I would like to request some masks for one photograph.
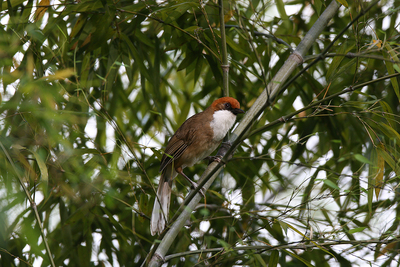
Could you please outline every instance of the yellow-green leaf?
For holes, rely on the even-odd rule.
[[[72,29],[70,34],[70,38],[73,38],[82,28],[86,22],[86,20],[87,16],[85,14],[81,14],[78,18],[73,28]]]
[[[41,177],[43,181],[47,183],[48,181],[48,170],[46,166],[45,162],[37,152],[33,151],[31,151],[35,158],[41,173]]]
[[[284,222],[280,220],[278,220],[279,223],[281,227],[284,231],[287,236],[287,233],[288,225]]]
[[[376,199],[378,199],[381,188],[383,186],[383,182],[384,168],[385,163],[384,159],[381,154],[378,154],[377,157],[377,173],[375,177],[375,191]],[[381,148],[383,147],[383,143],[378,146],[382,146]]]
[[[390,80],[394,90],[399,100],[400,100],[400,94],[399,85],[397,79],[397,77],[394,77],[390,79]],[[394,65],[395,64],[389,61],[385,61],[386,67],[389,75],[395,74]],[[397,55],[395,54],[394,53],[391,47],[387,42],[385,45],[386,50],[387,49],[391,56],[391,59],[398,61]],[[386,54],[383,50],[383,56],[386,58],[388,58],[387,53]]]
[[[373,191],[373,190],[375,183],[376,169],[377,157],[377,153],[376,149],[374,149],[371,151],[370,158],[371,164],[369,164],[368,183],[369,184],[367,192],[367,196],[368,204],[367,202],[368,209],[370,214],[372,214]]]
[[[44,15],[48,8],[50,4],[50,0],[41,0],[35,13],[35,22],[41,19]]]
[[[304,263],[306,266],[310,267],[314,267],[314,265],[313,265],[309,262],[301,257],[297,255],[296,254],[284,249],[282,250],[287,253],[293,257]]]
[[[383,148],[377,148],[378,154],[379,155],[381,155],[386,163],[395,171],[398,176],[399,174],[399,172],[398,167],[396,163],[390,154]]]
[[[63,80],[70,77],[75,74],[74,69],[72,68],[66,68],[68,69],[64,69],[56,71],[53,75],[45,76],[39,79],[46,79],[49,81],[59,80]]]
[[[348,4],[346,0],[337,0],[338,2],[347,8],[348,8],[349,5]]]

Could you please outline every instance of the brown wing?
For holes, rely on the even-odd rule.
[[[196,134],[196,129],[192,128],[189,128],[189,121],[197,120],[197,118],[200,113],[198,113],[190,118],[184,122],[172,137],[169,141],[163,155],[161,162],[160,168],[160,172],[162,172],[168,164],[172,163],[174,160],[178,159],[191,144],[195,138]]]

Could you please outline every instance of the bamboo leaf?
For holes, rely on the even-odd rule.
[[[400,101],[400,91],[398,82],[396,77],[390,79],[392,85],[395,92],[397,96],[399,101]],[[395,64],[389,61],[385,61],[386,67],[389,74],[395,74],[394,65]],[[399,60],[396,54],[394,54],[394,52],[389,43],[385,42],[385,47],[389,52],[394,60],[399,61]],[[387,58],[387,54],[385,53],[383,53],[383,55],[386,59]],[[396,65],[398,65],[397,63]]]
[[[158,12],[159,12],[163,15],[165,23],[171,23],[175,21],[185,13],[189,10],[193,9],[198,7],[198,3],[194,2],[187,1],[180,3],[177,3],[179,4],[169,6],[165,8],[159,9]]]
[[[377,153],[376,149],[373,149],[371,152],[370,158],[371,164],[369,164],[368,184],[369,184],[367,192],[368,196],[368,209],[370,214],[372,214],[373,193],[373,189],[375,186],[375,178],[377,175]]]
[[[393,170],[394,171],[399,175],[399,171],[398,166],[395,161],[394,161],[392,156],[387,152],[385,147],[383,145],[381,149],[381,147],[377,147],[378,155],[380,155],[384,160]]]
[[[314,265],[313,265],[309,262],[301,257],[287,250],[283,249],[282,251],[283,251],[288,254],[297,259],[303,263],[307,266],[310,267],[314,267]]]
[[[355,228],[348,231],[350,234],[354,234],[355,233],[364,231],[366,228],[367,227],[357,227],[359,228]]]
[[[276,267],[278,265],[279,259],[279,252],[275,250],[274,249],[271,253],[268,264],[269,267]]]
[[[256,253],[255,258],[259,263],[261,266],[266,267],[271,266],[266,264],[266,263],[261,256],[262,255],[257,254]]]
[[[309,240],[320,249],[326,253],[332,256],[332,257],[336,257],[334,255],[321,246],[317,243],[313,241],[311,241],[309,237],[305,235],[299,230],[292,226],[291,224],[287,223],[287,226],[293,230],[304,238],[308,240]]]
[[[41,0],[35,13],[35,22],[36,22],[42,18],[47,10],[49,5],[50,5],[50,0]]]
[[[375,258],[375,260],[379,257],[384,255],[389,252],[393,251],[395,249],[399,242],[392,242],[388,244],[379,252]]]
[[[383,186],[383,182],[384,170],[385,162],[383,157],[382,154],[378,154],[377,157],[377,162],[376,167],[377,169],[375,177],[375,190],[376,200],[377,198],[378,200],[381,189]],[[383,145],[384,144],[379,144],[379,146],[382,150],[384,148]]]
[[[48,181],[48,170],[47,168],[44,160],[37,152],[30,150],[30,151],[34,156],[35,158],[41,173],[41,177],[44,183],[45,182],[47,185]]]
[[[227,43],[229,46],[230,47],[236,51],[244,55],[249,56],[251,56],[243,49],[230,38],[228,37],[230,36],[226,36]]]
[[[349,6],[346,0],[337,0],[338,2],[347,8],[349,7]]]
[[[367,164],[373,164],[372,162],[362,155],[360,154],[356,154],[355,153],[354,158],[357,160],[362,163]]]
[[[330,81],[333,76],[334,76],[337,71],[338,73],[339,66],[342,61],[344,58],[344,56],[335,56],[333,59],[331,64],[330,65],[326,75],[327,80]],[[338,53],[341,54],[345,54],[346,52],[346,46],[344,45],[340,45]]]
[[[332,188],[340,191],[340,189],[335,183],[328,179],[323,179],[322,181],[328,186]]]
[[[69,69],[64,69],[56,71],[53,75],[45,76],[41,78],[40,79],[40,80],[47,79],[48,81],[63,80],[68,78],[74,75],[75,73],[73,69],[71,68],[67,68]]]
[[[70,36],[71,39],[75,37],[85,24],[86,23],[87,15],[85,15],[84,13],[80,15],[76,21],[74,26],[71,31]]]

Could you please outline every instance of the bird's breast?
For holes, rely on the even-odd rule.
[[[235,123],[236,117],[231,111],[225,110],[220,110],[213,113],[213,119],[210,123],[210,126],[213,131],[213,137],[214,141],[219,142],[225,137],[227,133],[233,125]]]

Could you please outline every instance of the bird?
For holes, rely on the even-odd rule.
[[[170,139],[167,145],[161,160],[160,169],[161,174],[158,187],[157,194],[154,204],[151,217],[150,226],[151,235],[154,236],[156,233],[161,234],[167,224],[170,205],[172,183],[174,178],[179,174],[191,183],[193,187],[197,187],[196,183],[183,173],[184,167],[191,167],[199,161],[209,156],[219,145],[230,129],[235,123],[237,115],[244,112],[240,107],[239,101],[231,97],[222,97],[214,101],[207,109],[188,118],[178,129]]]

